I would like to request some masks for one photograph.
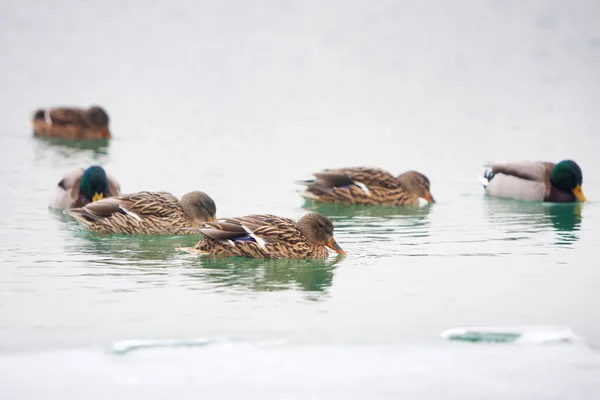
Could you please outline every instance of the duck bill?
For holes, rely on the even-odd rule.
[[[103,193],[95,193],[92,198],[92,202],[93,202],[103,199],[104,197]]]
[[[336,253],[345,255],[346,253],[337,243],[333,237],[326,245],[329,248],[336,252]]]
[[[572,191],[572,192],[578,201],[583,202],[587,201],[583,193],[581,185],[577,185]]]
[[[432,195],[430,194],[432,193],[427,193],[426,195],[425,193],[424,199],[428,201],[428,202],[432,204],[436,202],[435,201]]]

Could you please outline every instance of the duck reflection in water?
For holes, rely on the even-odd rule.
[[[221,257],[207,256],[199,258],[194,257],[187,275],[210,283],[218,287],[234,290],[249,290],[255,292],[282,291],[283,290],[298,289],[311,292],[325,292],[332,285],[335,265],[343,259],[342,254],[334,258],[324,259],[258,259],[234,257]]]
[[[62,157],[71,157],[80,153],[91,152],[94,160],[100,159],[108,154],[110,146],[110,139],[102,139],[83,141],[76,141],[67,139],[53,138],[45,138],[33,137],[39,144],[39,153],[41,157],[46,155],[47,150],[52,150]]]
[[[572,203],[570,204],[559,204],[551,205],[547,207],[549,217],[554,228],[557,232],[557,239],[556,244],[569,244],[578,240],[580,236],[576,233],[580,230],[582,219],[582,203]]]
[[[422,206],[367,206],[342,204],[322,203],[309,200],[305,200],[302,208],[331,217],[335,217],[337,220],[350,219],[354,217],[377,217],[400,216],[426,216],[430,213],[432,208],[430,204]]]
[[[340,236],[346,241],[351,241],[353,237],[355,241],[362,243],[373,241],[390,241],[397,235],[402,235],[406,244],[422,243],[430,234],[431,225],[429,215],[433,207],[429,205],[421,206],[368,206],[320,203],[306,200],[302,207],[308,210],[325,215],[332,219]]]
[[[198,236],[170,236],[166,235],[160,236],[134,235],[104,234],[92,233],[78,230],[74,227],[75,232],[80,238],[68,251],[74,254],[81,253],[102,257],[104,264],[151,265],[160,265],[169,266],[174,259],[178,259],[181,254],[180,247],[193,245],[198,240]]]
[[[550,226],[557,234],[555,245],[569,245],[579,240],[579,232],[581,227],[582,219],[582,210],[584,206],[582,203],[544,203],[488,198],[486,202],[488,214],[493,223],[503,226],[509,226],[518,225],[520,229],[533,233],[547,231]]]
[[[180,274],[192,279],[185,280],[184,285],[194,290],[204,283],[217,287],[229,289],[234,291],[245,290],[256,292],[291,290],[297,290],[319,293],[317,297],[326,292],[332,284],[335,266],[345,257],[340,255],[326,259],[303,259],[297,260],[281,259],[277,260],[211,256],[197,257],[181,252],[180,247],[192,246],[199,238],[195,236],[155,236],[100,234],[78,231],[79,239],[66,249],[66,253],[90,255],[90,267],[99,272],[99,263],[103,266],[114,265],[121,272],[139,273],[145,275],[150,272],[149,267],[157,274]]]

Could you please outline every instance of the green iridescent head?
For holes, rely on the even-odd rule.
[[[85,170],[80,180],[79,189],[81,194],[94,201],[104,198],[109,196],[109,186],[107,176],[105,170],[99,166],[91,166]]]
[[[569,160],[563,160],[554,167],[551,173],[550,179],[552,184],[561,190],[573,193],[577,200],[582,201],[586,201],[582,191],[582,171],[576,162]]]

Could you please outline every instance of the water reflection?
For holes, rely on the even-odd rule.
[[[574,204],[562,204],[552,205],[548,207],[548,214],[550,217],[552,225],[557,232],[557,240],[556,244],[567,244],[575,242],[579,239],[579,235],[575,233],[580,230],[582,219],[582,205],[578,203]]]
[[[147,275],[150,270],[145,268],[140,271],[139,267],[152,267],[155,274],[165,274],[167,270],[191,279],[186,279],[184,285],[195,289],[199,287],[198,283],[208,283],[211,288],[218,287],[236,290],[242,289],[259,292],[298,289],[305,291],[324,292],[332,283],[334,266],[343,259],[343,256],[323,260],[268,260],[236,258],[201,257],[184,252],[179,248],[192,246],[199,240],[196,236],[167,236],[105,235],[79,231],[74,233],[76,240],[67,247],[66,252],[73,256],[83,256],[90,260],[94,268],[101,275],[110,275],[115,273],[114,266],[118,266],[119,274],[137,273]],[[100,269],[102,265],[112,266],[110,270]]]
[[[434,207],[428,206],[421,207],[407,206],[403,207],[367,206],[316,203],[308,201],[304,203],[303,208],[329,216],[334,223],[336,239],[340,244],[353,258],[372,257],[379,257],[383,254],[391,254],[404,253],[412,251],[419,252],[418,248],[426,242],[431,233],[431,224],[429,216]],[[402,248],[389,245],[394,243],[403,243]]]
[[[79,226],[74,218],[67,214],[64,210],[58,209],[54,209],[49,207],[48,212],[51,218],[57,221],[61,228],[62,229],[66,229],[72,231],[77,231]]]
[[[228,258],[206,257],[198,257],[193,265],[189,266],[187,275],[194,278],[201,279],[218,287],[224,287],[237,289],[241,288],[259,292],[295,289],[313,292],[323,292],[332,285],[334,266],[342,260],[344,256],[338,256],[334,258],[314,260],[271,260],[249,259],[234,257]]]
[[[93,159],[97,159],[107,155],[110,147],[110,139],[89,140],[81,141],[65,139],[51,138],[45,138],[33,137],[37,144],[38,153],[43,153],[49,150],[54,151],[59,156],[66,157],[70,157],[78,153],[85,152],[91,152]]]
[[[486,198],[485,208],[489,218],[495,225],[513,227],[517,226],[521,229],[531,233],[547,231],[550,226],[556,233],[556,239],[555,244],[560,245],[569,245],[579,240],[579,232],[581,227],[582,219],[582,211],[583,205],[580,203],[541,203],[489,198]]]
[[[74,254],[91,254],[103,257],[103,263],[117,264],[156,265],[179,258],[181,254],[180,247],[194,246],[200,238],[193,236],[155,236],[133,235],[101,234],[91,233],[81,230],[75,234],[80,237],[67,251]]]
[[[431,210],[431,205],[421,206],[363,206],[355,205],[331,204],[315,202],[307,200],[302,206],[302,208],[331,217],[348,217],[350,218],[358,216],[376,217],[399,216],[425,216],[429,214]]]

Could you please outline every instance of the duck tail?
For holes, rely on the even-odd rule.
[[[309,186],[315,182],[315,180],[296,180],[293,182],[299,185],[308,186]]]
[[[488,185],[492,178],[493,178],[494,174],[492,170],[488,168],[484,171],[483,175],[478,176],[479,181],[481,182],[485,190],[486,187],[487,188]]]
[[[90,215],[85,209],[81,208],[74,208],[64,211],[68,214],[75,218],[75,219],[84,229],[89,229],[92,225],[97,219]]]
[[[314,201],[319,200],[319,197],[316,195],[310,192],[306,191],[297,191],[298,194],[303,198],[307,200],[311,200]]]
[[[35,111],[33,115],[33,120],[45,120],[45,110],[43,109],[39,109]]]
[[[197,249],[194,247],[179,247],[178,250],[186,252],[191,254],[202,255],[208,255],[211,253]]]

